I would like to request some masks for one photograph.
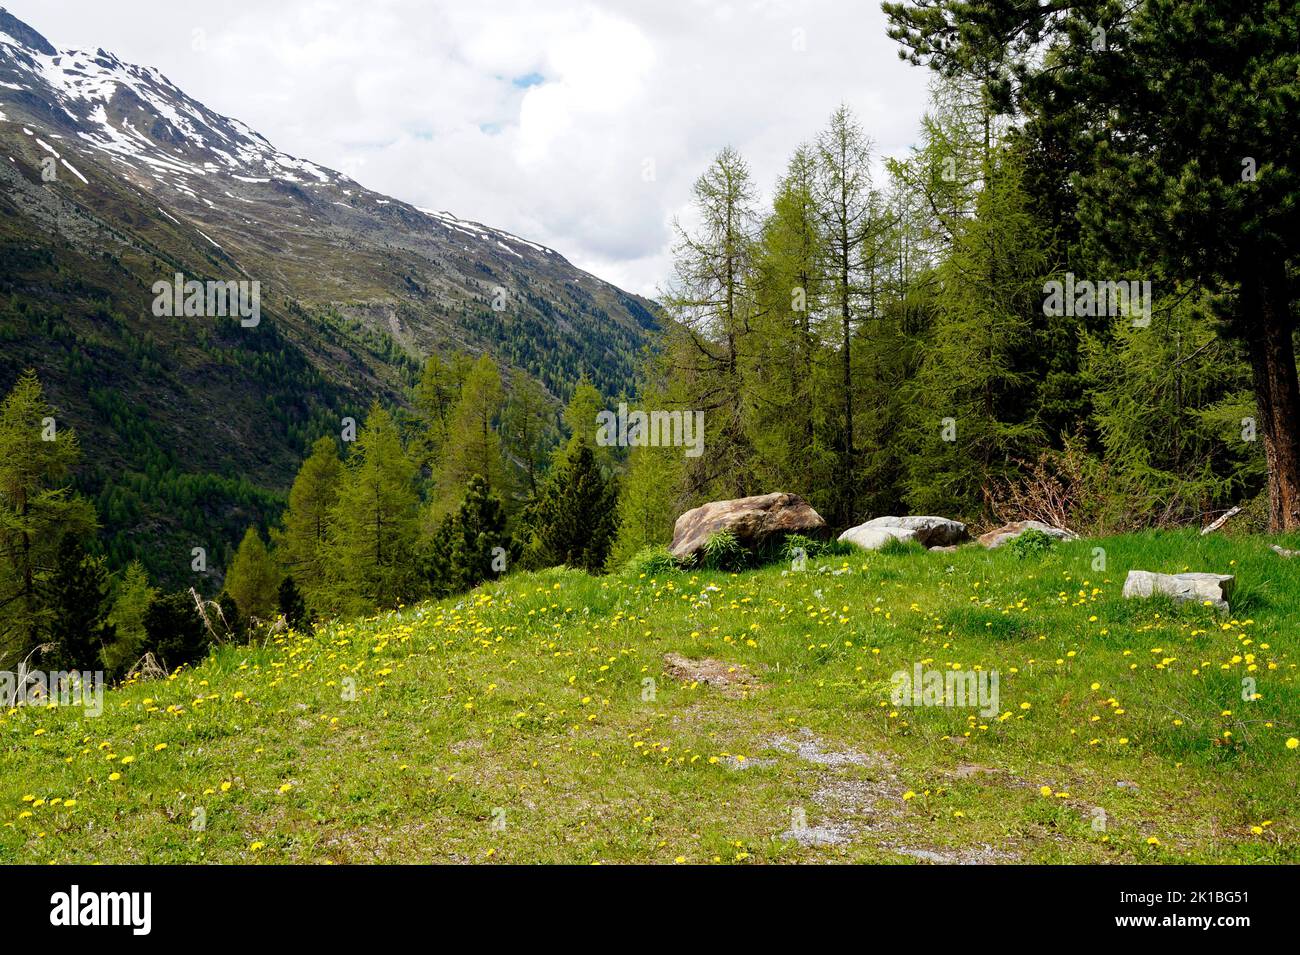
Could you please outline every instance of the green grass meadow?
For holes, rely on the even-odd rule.
[[[691,571],[597,577],[565,570],[513,575],[458,598],[218,650],[200,666],[105,692],[102,716],[75,706],[22,706],[0,715],[0,863],[932,863],[1295,863],[1300,861],[1300,746],[1300,686],[1297,682],[1300,564],[1268,549],[1295,539],[1165,532],[1065,543],[1029,558],[972,546],[948,553],[903,548],[810,560],[804,572],[782,563],[738,573]],[[971,708],[893,705],[890,675],[919,663],[928,669],[998,671],[1000,699],[991,717]],[[1230,572],[1238,577],[1232,612],[1120,597],[1127,569]],[[712,683],[664,660],[711,660]]]

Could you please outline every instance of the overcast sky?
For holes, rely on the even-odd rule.
[[[59,49],[103,47],[128,62],[157,67],[174,83],[209,107],[249,123],[280,149],[345,172],[369,189],[514,232],[557,249],[581,267],[631,290],[652,294],[670,275],[671,221],[689,206],[691,184],[721,147],[731,144],[744,154],[766,195],[796,144],[814,137],[840,101],[854,108],[882,155],[902,155],[915,139],[926,93],[927,71],[900,62],[876,0],[594,0],[352,0],[0,0]]]

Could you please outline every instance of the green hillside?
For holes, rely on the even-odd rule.
[[[1038,556],[970,546],[949,554],[906,549],[813,559],[802,573],[779,564],[739,574],[687,571],[595,577],[563,569],[512,576],[451,600],[220,649],[197,668],[107,692],[100,718],[72,706],[18,708],[0,717],[0,862],[826,862],[1300,862],[1294,786],[1300,767],[1296,616],[1300,611],[1300,562],[1281,559],[1260,537],[1204,537],[1178,531],[1061,544]],[[999,671],[1001,694],[995,716],[953,707],[895,707],[890,700],[890,674],[915,666]],[[1232,615],[1119,596],[1126,570],[1229,572],[1239,576]],[[1097,544],[1104,544],[1106,569],[1096,572]],[[1259,698],[1242,701],[1249,677]]]
[[[126,64],[104,50],[57,52],[36,30],[0,9],[0,176],[0,394],[8,393],[24,370],[36,370],[62,427],[77,431],[83,453],[76,488],[94,501],[103,530],[99,544],[115,572],[140,559],[156,583],[189,587],[191,548],[203,546],[211,559],[202,588],[214,594],[237,541],[251,524],[266,529],[278,520],[295,473],[314,439],[339,432],[345,416],[361,420],[376,401],[403,414],[423,363],[432,355],[491,354],[509,384],[536,380],[549,407],[555,411],[584,377],[610,396],[631,390],[642,351],[654,342],[662,320],[655,303],[615,287],[573,266],[559,252],[485,225],[379,195],[339,173],[279,152],[245,124],[211,111],[151,70]],[[185,318],[155,315],[153,288],[179,274],[192,281],[258,282],[261,315],[252,327],[219,315]]]

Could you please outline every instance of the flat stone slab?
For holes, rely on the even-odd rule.
[[[1194,602],[1200,604],[1208,602],[1217,609],[1225,611],[1229,610],[1229,600],[1235,585],[1235,576],[1210,573],[1184,573],[1169,575],[1140,570],[1130,570],[1125,581],[1123,592],[1124,598],[1149,598],[1157,594],[1168,595],[1176,603]]]

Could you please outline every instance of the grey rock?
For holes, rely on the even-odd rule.
[[[1200,604],[1208,602],[1217,609],[1225,611],[1229,610],[1229,600],[1235,585],[1235,576],[1209,573],[1185,573],[1170,575],[1140,570],[1130,570],[1125,581],[1123,592],[1124,598],[1149,598],[1156,594],[1166,594],[1177,603],[1194,602]]]
[[[873,527],[863,524],[845,531],[837,538],[842,542],[847,542],[866,550],[878,550],[893,540],[911,541],[917,539],[917,533],[913,530],[895,527]]]
[[[881,516],[868,521],[858,527],[873,528],[892,528],[912,531],[919,542],[927,548],[955,545],[969,539],[966,525],[958,521],[936,516]]]

